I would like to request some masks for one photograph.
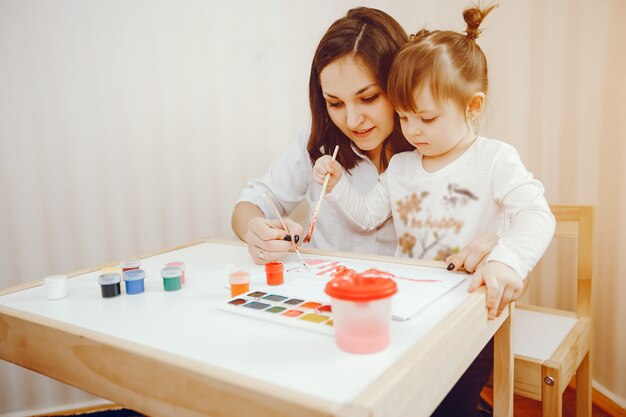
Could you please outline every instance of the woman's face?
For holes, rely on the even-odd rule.
[[[394,126],[394,110],[383,91],[360,58],[346,56],[332,62],[323,69],[320,74],[320,83],[330,119],[357,147],[365,152],[372,159],[377,158],[384,140],[392,133]]]

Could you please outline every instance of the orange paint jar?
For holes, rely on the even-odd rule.
[[[250,274],[244,271],[235,271],[229,275],[229,282],[231,290],[231,297],[235,297],[241,294],[249,292]]]
[[[284,281],[283,268],[283,264],[280,262],[269,262],[265,264],[266,277],[267,281],[267,285],[275,286],[278,285],[282,285]]]

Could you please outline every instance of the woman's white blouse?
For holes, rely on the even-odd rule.
[[[304,199],[308,204],[309,220],[321,191],[321,185],[314,182],[312,172],[313,168],[306,147],[310,130],[302,130],[298,140],[281,157],[274,161],[263,177],[249,180],[246,187],[242,191],[237,202],[249,202],[259,207],[268,219],[277,218],[265,194],[270,194],[282,215],[289,215]],[[339,210],[326,202],[322,202],[311,242],[305,246],[329,250],[386,255],[393,255],[396,247],[396,234],[390,217],[373,231],[363,231],[351,221]],[[366,156],[358,153],[365,158],[354,167],[346,177],[356,191],[365,195],[377,184],[379,175],[376,167]],[[304,227],[305,234],[308,229],[308,223]]]

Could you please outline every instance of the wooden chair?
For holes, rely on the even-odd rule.
[[[593,263],[593,208],[586,206],[550,206],[557,222],[555,238],[578,239],[577,278],[577,303],[575,312],[518,304],[513,324],[514,332],[514,386],[515,394],[542,401],[543,417],[562,417],[562,395],[572,377],[576,374],[576,417],[592,417],[590,351],[592,333],[591,308],[591,290]]]

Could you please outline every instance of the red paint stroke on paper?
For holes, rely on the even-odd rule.
[[[332,272],[336,271],[340,266],[338,266],[332,265],[332,266],[317,273],[316,275],[325,275]]]
[[[420,279],[398,276],[392,273],[386,271],[382,271],[375,268],[371,268],[360,273],[342,266],[338,266],[333,276],[339,276],[347,274],[353,274],[358,275],[362,277],[375,278],[386,278],[408,280],[408,281],[426,283],[431,283],[442,282],[441,280],[431,279]]]
[[[327,262],[327,260],[319,259],[308,259],[304,262],[310,265],[316,265],[318,264]]]

